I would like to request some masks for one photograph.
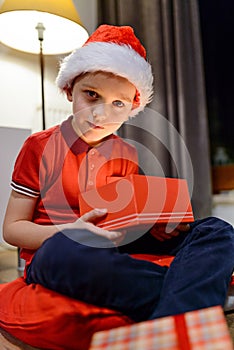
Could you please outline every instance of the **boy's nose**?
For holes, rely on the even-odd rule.
[[[107,112],[107,107],[103,104],[101,105],[95,106],[95,107],[92,112],[94,121],[98,122],[102,122],[107,118],[108,110]]]

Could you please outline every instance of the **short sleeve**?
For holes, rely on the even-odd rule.
[[[39,172],[41,172],[41,168],[40,168],[42,156],[43,148],[37,138],[32,135],[26,140],[21,149],[17,157],[14,167],[11,183],[11,188],[17,192],[24,194],[31,197],[39,197],[40,193],[40,187]],[[41,179],[41,173],[40,176]]]

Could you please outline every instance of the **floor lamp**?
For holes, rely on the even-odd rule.
[[[10,47],[27,53],[38,54],[40,59],[41,81],[42,111],[42,128],[46,129],[46,123],[44,97],[44,55],[55,55],[67,53],[80,46],[87,40],[88,34],[81,22],[78,14],[72,0],[6,0],[0,2],[0,42]]]

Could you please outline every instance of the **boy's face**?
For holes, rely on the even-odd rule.
[[[133,103],[136,92],[135,88],[127,79],[116,76],[110,73],[100,72],[94,73],[87,73],[75,79],[75,81],[72,89],[67,90],[67,97],[69,101],[73,102],[73,116],[72,125],[77,134],[86,142],[91,145],[97,145],[102,139],[116,131],[126,121],[133,107]]]

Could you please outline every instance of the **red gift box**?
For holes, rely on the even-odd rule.
[[[141,350],[145,349],[150,350],[221,350],[233,350],[233,345],[221,306],[216,306],[200,310],[188,312],[180,315],[165,317],[136,324],[99,332],[95,333],[92,339],[90,350]]]
[[[187,183],[184,179],[167,178],[151,176],[135,175],[129,175],[129,176],[121,178],[106,185],[80,194],[79,201],[81,215],[95,208],[107,208],[108,212],[104,219],[100,220],[97,225],[105,229],[110,230],[125,228],[131,228],[137,226],[153,225],[155,223],[165,223],[172,222],[177,223],[194,221],[194,219]]]

